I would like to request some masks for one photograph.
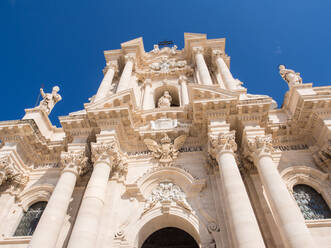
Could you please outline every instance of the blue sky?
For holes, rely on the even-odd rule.
[[[304,0],[277,1],[273,0],[203,0],[162,0],[119,1],[111,0],[46,0],[0,0],[0,7],[0,66],[1,84],[4,89],[0,93],[0,120],[10,120],[23,118],[25,108],[30,108],[35,105],[42,83],[48,93],[55,84],[60,86],[63,100],[56,105],[50,116],[53,123],[59,125],[57,116],[66,115],[70,112],[82,109],[88,98],[95,94],[103,76],[102,71],[105,65],[103,51],[120,48],[120,43],[142,35],[146,51],[152,50],[152,45],[162,40],[173,40],[179,48],[183,48],[183,32],[207,33],[208,38],[227,38],[226,51],[231,57],[231,70],[235,77],[241,80],[250,93],[271,95],[281,106],[287,86],[278,73],[278,65],[282,63],[301,73],[304,82],[313,82],[315,87],[331,84],[331,41],[331,1],[323,0],[308,1]]]

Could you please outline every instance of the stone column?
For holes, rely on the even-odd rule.
[[[219,135],[217,138],[212,138],[211,145],[213,148],[215,156],[220,168],[219,170],[223,183],[226,200],[228,208],[229,218],[234,240],[237,248],[264,248],[265,246],[257,221],[242,179],[234,155],[234,151],[236,150],[237,146],[235,142],[235,132],[234,131]]]
[[[94,164],[94,168],[92,174],[85,191],[72,233],[67,248],[94,248],[98,233],[101,214],[104,204],[108,180],[112,167],[114,166],[113,161],[117,159],[117,155],[115,142],[111,142],[107,143],[95,143],[92,145],[92,149]]]
[[[194,56],[195,54],[195,59],[198,71],[202,84],[207,85],[211,85],[213,84],[212,81],[209,71],[204,59],[203,52],[203,48],[201,47],[194,47],[193,50]]]
[[[251,138],[247,141],[249,152],[253,155],[254,163],[258,170],[260,178],[264,188],[271,208],[274,214],[280,232],[286,247],[293,248],[311,248],[316,247],[314,243],[311,235],[305,223],[305,221],[296,203],[290,194],[277,169],[277,168],[272,159],[272,153],[273,149],[271,136],[267,135],[268,136],[258,136]]]
[[[126,63],[123,70],[118,86],[117,91],[118,92],[125,90],[129,88],[130,81],[133,68],[135,56],[129,54],[125,56],[125,59]]]
[[[85,171],[87,167],[87,159],[84,152],[63,152],[61,155],[62,164],[64,167],[62,173],[42,215],[30,242],[29,248],[43,248],[47,247],[52,248],[56,246],[56,243],[62,227],[76,182],[77,176]]]
[[[143,110],[145,110],[154,109],[155,107],[154,97],[153,93],[152,84],[152,80],[150,79],[146,79],[144,83],[145,91],[144,89],[143,104]]]
[[[223,80],[224,81],[226,86],[229,90],[233,90],[237,88],[235,80],[232,75],[228,67],[222,58],[223,52],[219,50],[214,50],[213,53],[214,58],[215,56],[215,61],[217,68],[220,72]]]
[[[179,82],[181,85],[181,91],[182,101],[182,105],[185,106],[185,105],[189,104],[189,98],[187,86],[187,78],[184,76],[180,76],[179,78]]]
[[[107,94],[112,88],[112,83],[115,73],[115,72],[117,69],[117,61],[111,61],[107,67],[107,69],[108,69],[100,85],[96,95],[94,101],[98,101],[100,99],[104,98]]]

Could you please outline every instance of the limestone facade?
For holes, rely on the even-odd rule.
[[[105,51],[106,66],[103,79],[97,92],[81,110],[59,117],[62,128],[53,127],[47,115],[61,98],[58,87],[51,93],[43,93],[44,98],[38,107],[27,110],[22,120],[0,121],[0,247],[65,248],[119,247],[124,248],[141,248],[145,240],[154,232],[165,227],[177,227],[191,235],[199,247],[280,248],[331,247],[331,180],[331,86],[313,87],[313,83],[304,83],[299,73],[280,65],[279,74],[289,86],[281,109],[270,96],[249,94],[241,81],[233,77],[230,69],[230,58],[225,52],[225,39],[207,39],[205,34],[184,33],[185,47],[179,51],[176,46],[162,48],[155,45],[153,51],[145,52],[142,37],[121,44],[121,49]],[[25,232],[33,213],[40,213],[40,220],[30,233]],[[45,209],[33,207],[37,202],[47,202]],[[318,196],[320,201],[312,202]]]

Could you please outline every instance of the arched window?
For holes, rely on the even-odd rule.
[[[43,212],[46,207],[47,203],[47,202],[42,201],[44,202],[38,202],[30,206],[27,212],[25,212],[14,234],[14,236],[31,236],[34,232]]]
[[[308,185],[307,185],[300,184],[293,187],[293,191],[294,197],[303,215],[306,220],[319,219],[324,219],[331,218],[331,211],[329,207],[320,194]]]

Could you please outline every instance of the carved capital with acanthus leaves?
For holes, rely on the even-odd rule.
[[[61,155],[61,163],[63,167],[63,171],[71,171],[79,175],[84,175],[89,170],[89,166],[88,159],[85,153],[85,151],[71,151],[67,152],[62,152]]]
[[[200,46],[198,47],[193,47],[193,49],[192,50],[194,55],[199,54],[203,54],[204,50],[204,48]]]
[[[217,159],[217,155],[223,152],[229,152],[234,153],[237,149],[237,145],[235,141],[235,131],[231,131],[226,133],[221,133],[217,136],[210,136],[209,148],[209,152],[211,156]]]
[[[127,173],[127,163],[125,155],[120,151],[115,141],[108,141],[110,142],[92,143],[92,160],[95,164],[101,162],[107,163],[111,168],[113,175],[115,175],[121,177],[125,177]]]
[[[272,135],[264,135],[262,136],[258,136],[246,138],[244,145],[244,156],[249,159],[247,160],[253,161],[258,158],[262,156],[271,156],[274,150],[272,143]]]

